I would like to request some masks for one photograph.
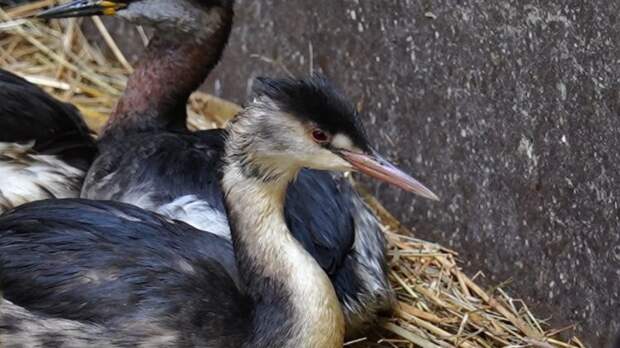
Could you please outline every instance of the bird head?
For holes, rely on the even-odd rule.
[[[402,171],[378,154],[370,144],[358,113],[351,103],[344,97],[322,76],[316,75],[304,80],[257,78],[253,88],[254,97],[252,103],[228,126],[238,145],[232,152],[246,156],[243,161],[260,169],[254,173],[271,173],[281,171],[294,171],[303,167],[322,170],[337,171],[357,171],[428,198],[438,200],[437,196],[417,180]]]
[[[194,34],[205,30],[215,22],[220,21],[223,11],[232,12],[233,0],[74,0],[39,13],[36,17],[46,19],[91,16],[116,16],[127,20],[131,23],[149,25],[161,30],[165,30],[176,33],[185,33]]]

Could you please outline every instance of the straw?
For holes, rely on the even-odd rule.
[[[397,295],[397,301],[393,316],[387,319],[368,337],[360,337],[347,343],[347,347],[419,347],[428,348],[451,347],[477,348],[500,347],[585,348],[578,338],[574,337],[567,341],[557,335],[573,327],[554,329],[535,316],[525,303],[498,286],[488,290],[477,282],[485,282],[484,276],[467,276],[461,269],[457,253],[437,244],[417,239],[414,232],[405,228],[369,193],[352,181],[380,220],[389,244],[388,260],[390,268],[389,277]],[[0,11],[0,64],[3,68],[19,74],[64,101],[72,103],[80,109],[86,121],[95,131],[99,130],[114,107],[132,69],[131,65],[102,22],[96,18],[92,19],[99,34],[89,41],[81,30],[82,20],[32,21],[22,19],[56,2],[49,0],[43,0]],[[240,109],[237,105],[201,92],[195,92],[188,105],[189,124],[191,129],[203,129],[221,126]],[[141,27],[137,29],[145,41],[146,37]],[[106,47],[112,54],[103,53]]]

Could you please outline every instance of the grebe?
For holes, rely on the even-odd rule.
[[[345,330],[345,317],[329,277],[315,260],[291,234],[284,217],[284,203],[287,187],[303,167],[336,171],[356,170],[410,191],[420,190],[418,182],[381,158],[371,147],[355,110],[320,77],[307,80],[260,80],[254,101],[228,124],[224,150],[221,181],[231,233],[232,247],[229,240],[124,203],[69,199],[40,201],[21,206],[0,218],[0,281],[7,301],[0,305],[0,337],[7,346],[26,344],[38,347],[46,346],[42,340],[53,340],[57,346],[75,347],[87,345],[169,347],[342,347]],[[316,114],[317,106],[325,112]]]

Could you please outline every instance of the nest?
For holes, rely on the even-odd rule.
[[[360,188],[363,196],[379,217],[389,242],[390,281],[397,294],[397,302],[393,316],[389,318],[370,337],[361,337],[345,345],[353,347],[456,347],[471,348],[504,347],[583,348],[584,346],[576,336],[567,341],[559,338],[559,333],[573,328],[551,329],[545,321],[537,318],[523,301],[514,298],[500,287],[486,289],[476,282],[477,276],[471,277],[461,271],[457,253],[439,245],[414,238],[414,233],[406,229],[369,194]],[[56,2],[52,0],[42,0],[0,11],[0,66],[13,72],[42,87],[61,100],[72,103],[79,108],[92,129],[99,130],[122,92],[132,68],[99,18],[75,19],[47,22],[22,19]],[[190,127],[196,129],[219,127],[239,110],[239,106],[197,91],[188,106]],[[101,34],[102,47],[89,42],[81,28],[86,22]],[[142,34],[145,46],[148,40],[141,27],[136,27]]]

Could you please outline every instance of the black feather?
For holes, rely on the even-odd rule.
[[[158,293],[163,283],[172,283],[164,278],[170,274],[185,272],[183,261],[190,267],[200,260],[216,260],[236,282],[236,269],[232,246],[230,242],[211,233],[206,233],[183,223],[170,223],[156,214],[124,203],[73,199],[40,201],[24,205],[6,214],[0,220],[0,259],[3,265],[2,280],[5,298],[30,309],[69,319],[92,320],[103,322],[126,314],[127,310],[123,308],[129,305],[140,307],[143,301],[163,301],[166,294]],[[71,302],[77,298],[83,300],[81,304]]]
[[[76,168],[87,170],[96,154],[96,146],[91,133],[82,119],[77,109],[72,105],[58,101],[38,87],[15,75],[0,68],[0,142],[23,143],[35,141],[34,151],[40,154],[54,155]]]
[[[335,277],[338,272],[353,273],[343,269],[343,264],[353,245],[355,234],[352,214],[353,208],[347,197],[352,194],[350,185],[339,185],[341,179],[333,179],[329,173],[313,170],[301,170],[295,183],[290,186],[286,196],[285,205],[285,214],[286,222],[293,236],[308,250],[330,277]]]
[[[252,303],[239,289],[232,246],[229,241],[179,222],[168,221],[153,213],[122,203],[68,199],[40,201],[23,205],[0,217],[0,262],[3,266],[0,276],[5,298],[32,312],[44,313],[49,316],[97,323],[112,329],[122,329],[130,323],[150,322],[170,331],[180,338],[179,346],[219,346],[216,340],[225,340],[226,345],[236,346],[240,338],[249,336],[248,324],[252,314]]]

